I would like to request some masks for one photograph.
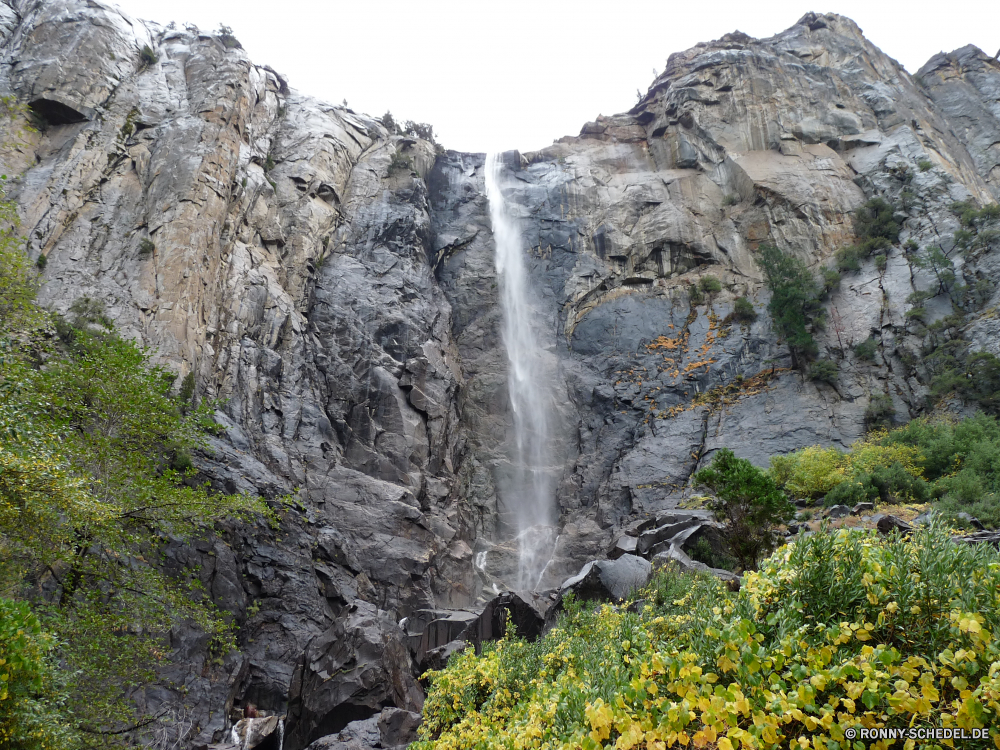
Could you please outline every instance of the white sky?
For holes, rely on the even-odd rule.
[[[444,147],[468,151],[516,148],[523,151],[540,149],[562,135],[576,135],[585,121],[628,110],[636,100],[636,88],[646,92],[655,71],[662,71],[669,54],[738,29],[755,37],[768,37],[793,25],[806,11],[836,12],[854,19],[873,42],[914,73],[932,54],[974,43],[992,56],[1000,47],[1000,0],[911,0],[905,3],[882,0],[680,0],[572,0],[267,0],[111,0],[131,15],[162,22],[194,23],[204,30],[215,30],[221,22],[231,27],[256,64],[268,64],[287,77],[292,88],[337,104],[346,98],[351,108],[377,117],[389,109],[397,119],[431,123]]]

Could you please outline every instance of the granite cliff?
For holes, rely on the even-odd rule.
[[[219,489],[297,498],[278,530],[233,525],[193,547],[170,546],[170,564],[197,568],[213,599],[240,624],[241,650],[214,664],[197,632],[174,628],[172,665],[159,685],[138,689],[134,698],[151,711],[174,710],[192,747],[227,737],[232,707],[248,703],[289,715],[287,747],[297,750],[387,706],[419,712],[418,644],[427,625],[475,608],[509,583],[516,555],[498,485],[509,465],[510,422],[496,276],[481,154],[441,152],[428,140],[393,134],[376,119],[307,97],[272,69],[252,63],[232,36],[165,28],[131,18],[97,0],[5,0],[0,5],[0,89],[29,104],[37,128],[3,156],[32,257],[46,256],[42,302],[61,312],[83,295],[102,301],[120,331],[147,344],[179,375],[194,374],[199,399],[218,399],[221,434],[197,465]],[[864,412],[873,396],[889,396],[901,422],[925,410],[928,376],[921,359],[935,334],[927,325],[952,315],[955,302],[945,293],[930,298],[919,326],[908,313],[912,293],[933,288],[931,272],[912,264],[906,243],[955,250],[955,202],[1000,200],[1000,63],[974,47],[936,56],[914,77],[866,40],[854,22],[840,16],[808,14],[785,32],[761,41],[736,32],[675,55],[631,112],[596,120],[538,153],[507,153],[508,198],[521,220],[559,407],[557,500],[561,516],[542,589],[557,585],[606,550],[616,530],[638,515],[671,510],[684,498],[690,475],[722,445],[764,466],[771,455],[818,443],[846,447],[864,433]],[[822,355],[839,363],[836,384],[809,381],[794,370],[765,313],[767,293],[754,251],[767,241],[819,268],[854,238],[853,212],[873,195],[895,204],[903,233],[882,264],[869,258],[829,296],[829,326],[817,336]],[[978,349],[1000,353],[995,310],[1000,270],[989,241],[973,252],[952,254],[957,275],[984,297],[945,333]],[[741,295],[752,300],[760,316],[743,326],[728,317]],[[706,274],[718,278],[723,289],[704,298],[692,291]],[[859,358],[852,347],[871,338],[875,360]]]

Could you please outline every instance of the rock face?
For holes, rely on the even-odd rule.
[[[2,155],[31,256],[47,255],[41,300],[62,313],[82,294],[101,300],[123,334],[142,340],[181,376],[194,372],[198,397],[222,400],[217,419],[227,430],[198,461],[205,478],[226,491],[242,489],[274,497],[299,489],[278,530],[235,526],[192,547],[168,547],[167,565],[197,567],[208,592],[240,625],[240,652],[210,661],[201,635],[178,625],[165,681],[133,696],[150,711],[189,706],[188,746],[226,740],[230,708],[250,703],[289,717],[286,748],[294,750],[373,718],[385,706],[419,710],[414,654],[455,648],[452,625],[510,586],[517,549],[495,488],[510,468],[511,415],[482,154],[440,153],[427,140],[390,133],[372,118],[304,96],[225,38],[137,21],[98,0],[3,0],[0,7],[0,88],[29,104],[40,127]],[[770,455],[817,443],[846,447],[863,433],[865,409],[873,395],[888,394],[900,421],[924,409],[928,373],[920,359],[939,333],[926,326],[954,312],[947,294],[928,299],[923,323],[908,315],[911,293],[938,288],[901,245],[845,277],[827,303],[829,325],[816,335],[823,355],[840,363],[835,386],[802,379],[771,329],[756,249],[772,242],[817,268],[853,238],[852,212],[872,195],[897,205],[902,241],[951,253],[960,282],[976,288],[991,311],[1000,271],[988,244],[964,255],[955,251],[953,201],[995,201],[999,159],[998,63],[972,47],[936,57],[914,78],[868,42],[847,18],[809,14],[781,35],[759,41],[737,33],[674,55],[633,111],[595,121],[538,153],[506,153],[507,200],[519,218],[559,409],[553,451],[561,468],[558,527],[536,529],[553,553],[538,588],[555,588],[588,561],[608,556],[684,554],[676,529],[656,521],[690,494],[689,477],[722,445],[763,466]],[[962,335],[977,348],[999,351],[995,317],[970,309]],[[760,317],[742,324],[729,317],[738,296],[750,299]],[[870,338],[877,344],[874,362],[855,356],[853,346]],[[696,296],[693,285],[711,274],[723,290]]]

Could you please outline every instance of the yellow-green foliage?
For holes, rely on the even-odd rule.
[[[54,682],[49,655],[55,640],[43,630],[38,619],[26,604],[0,598],[0,748],[16,748],[20,750],[61,750],[69,745],[70,735],[61,724],[60,717],[53,714]]]
[[[890,466],[896,463],[900,464],[907,473],[915,477],[921,477],[923,473],[922,469],[923,455],[917,447],[887,441],[890,432],[882,429],[869,432],[866,438],[853,444],[852,449],[848,456],[848,474],[856,474],[873,471],[877,468]]]
[[[809,447],[781,456],[772,456],[770,460],[770,471],[776,482],[794,497],[811,498],[818,498],[823,496],[846,478],[845,469],[847,462],[845,455],[835,448],[824,448],[818,445]]]
[[[932,527],[907,540],[854,530],[820,533],[778,550],[757,572],[747,574],[741,592],[729,593],[718,581],[661,573],[640,614],[608,605],[586,612],[572,605],[557,627],[533,645],[512,638],[456,657],[444,671],[428,673],[431,684],[416,750],[531,748],[574,750],[683,747],[856,749],[844,736],[848,728],[991,728],[993,743],[1000,748],[1000,561],[996,549],[955,544],[944,531]]]
[[[777,483],[793,496],[813,499],[822,497],[845,480],[899,463],[905,472],[916,478],[921,478],[923,457],[919,448],[888,440],[889,433],[885,430],[876,430],[869,433],[867,437],[854,443],[850,452],[846,454],[833,447],[812,446],[781,456],[772,456],[770,460],[770,472]]]

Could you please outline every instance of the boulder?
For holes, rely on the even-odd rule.
[[[423,659],[419,663],[419,669],[421,674],[429,670],[443,670],[452,655],[463,651],[468,647],[468,643],[463,640],[455,640],[428,651],[423,655]]]
[[[608,557],[611,559],[616,559],[626,554],[636,554],[638,539],[633,536],[628,536],[623,534],[616,538],[608,550]]]
[[[983,531],[969,535],[954,537],[955,542],[963,542],[971,544],[990,544],[995,547],[1000,546],[1000,531],[992,530],[994,531]]]
[[[289,746],[302,747],[319,738],[340,732],[351,722],[370,716],[386,706],[394,706],[418,712],[423,705],[423,691],[414,676],[415,666],[405,642],[403,632],[389,614],[367,602],[356,600],[333,626],[310,642],[293,676],[289,691]]]
[[[243,750],[277,750],[282,743],[284,732],[284,717],[274,716],[255,718],[245,718],[238,721],[232,729],[228,738],[230,744]]]
[[[417,740],[417,731],[422,719],[421,714],[396,708],[384,708],[378,719],[378,727],[382,748],[389,748],[404,747]]]
[[[513,624],[518,635],[533,641],[544,631],[547,615],[556,601],[555,592],[504,592],[488,602],[481,613],[471,622],[462,634],[462,639],[478,647],[484,642],[500,639],[506,633],[509,624]]]
[[[646,560],[635,555],[624,555],[616,560],[600,560],[587,563],[577,575],[566,580],[560,588],[562,594],[572,591],[577,598],[583,600],[600,600],[621,601],[648,583],[652,570],[651,564]]]
[[[985,527],[979,519],[965,512],[958,513],[955,517],[967,523],[974,528],[981,531],[986,529]]]
[[[683,531],[699,524],[700,519],[693,517],[688,517],[664,524],[642,533],[637,540],[636,553],[643,555],[648,553],[658,544],[670,540]]]
[[[470,625],[478,619],[479,613],[469,610],[420,610],[403,620],[409,645],[415,660],[418,664],[422,662],[426,653],[460,638]]]
[[[870,502],[862,502],[855,505],[851,511],[851,514],[856,516],[866,512],[874,510],[874,504]]]
[[[323,736],[310,744],[305,750],[377,750],[383,747],[378,723],[381,717],[376,715],[364,720],[357,720],[349,723],[338,732]]]
[[[828,518],[837,519],[851,515],[851,508],[844,505],[834,505],[828,509],[827,514]]]
[[[911,532],[913,527],[909,524],[895,516],[889,515],[885,515],[877,520],[876,527],[880,534],[890,534],[894,529],[905,535]]]

